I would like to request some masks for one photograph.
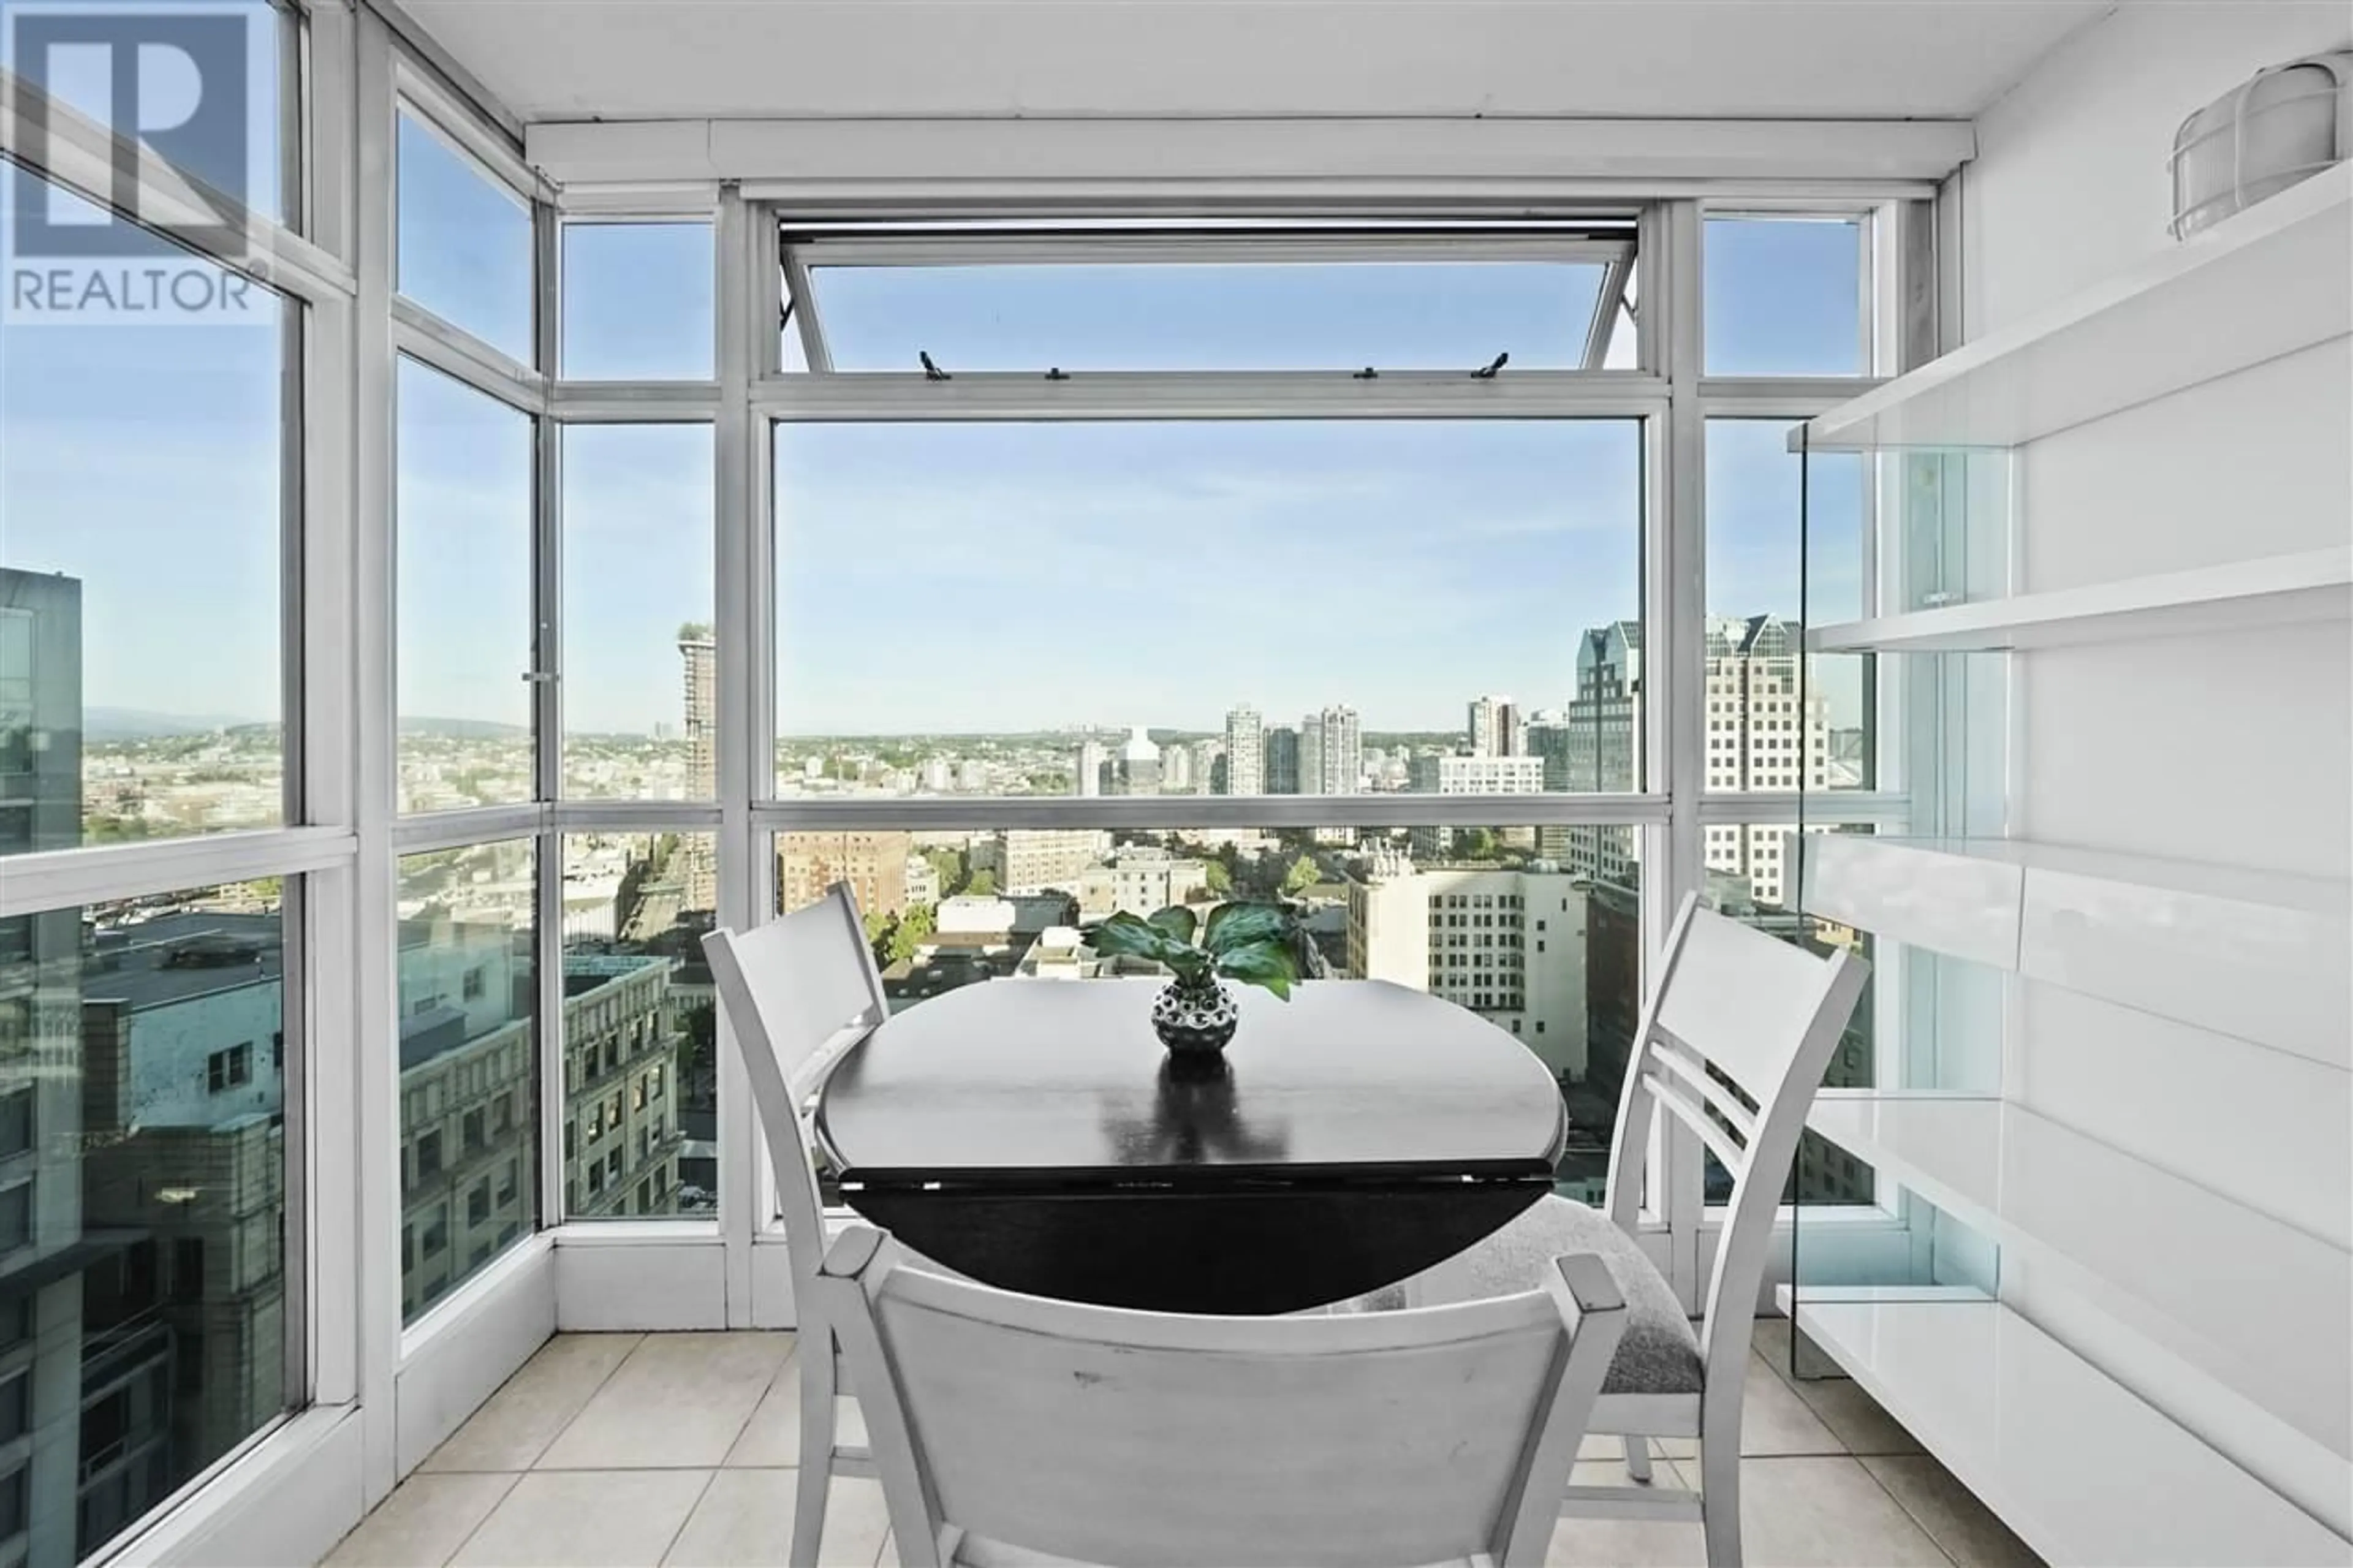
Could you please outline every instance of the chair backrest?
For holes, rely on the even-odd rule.
[[[842,1051],[888,1015],[880,977],[851,890],[846,882],[837,882],[817,901],[744,934],[720,929],[703,938],[724,1018],[746,1067],[752,1095],[774,1167],[797,1293],[813,1279],[824,1250],[822,1215],[802,1108]]]
[[[1732,1197],[1703,1306],[1702,1346],[1710,1388],[1739,1388],[1774,1218],[1810,1104],[1869,975],[1869,963],[1850,951],[1821,957],[1700,906],[1696,896],[1686,895],[1669,936],[1626,1072],[1614,1136],[1608,1196],[1611,1220],[1630,1232],[1639,1216],[1642,1166],[1653,1117],[1663,1110],[1691,1129],[1733,1178]],[[1719,1304],[1727,1310],[1737,1331],[1715,1335]]]
[[[1483,1556],[1503,1564],[1541,1563],[1585,1426],[1622,1331],[1625,1308],[1604,1265],[1591,1255],[1558,1259],[1542,1290],[1456,1306],[1366,1315],[1228,1318],[1128,1311],[1016,1295],[901,1266],[897,1247],[862,1226],[838,1240],[817,1283],[860,1396],[902,1562],[914,1568],[955,1561],[966,1537],[1082,1563],[1176,1568],[1205,1563],[1423,1564]]]

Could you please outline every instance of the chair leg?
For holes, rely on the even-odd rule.
[[[1640,1484],[1650,1484],[1653,1479],[1651,1458],[1648,1439],[1642,1436],[1628,1436],[1621,1437],[1626,1468],[1631,1480]]]
[[[1729,1432],[1703,1433],[1701,1454],[1702,1512],[1706,1558],[1709,1568],[1741,1568],[1742,1555],[1739,1491],[1740,1456],[1736,1421]]]
[[[805,1331],[796,1352],[800,1362],[800,1447],[794,1528],[788,1561],[792,1568],[817,1568],[830,1482],[836,1431],[837,1391],[834,1340],[828,1330]]]

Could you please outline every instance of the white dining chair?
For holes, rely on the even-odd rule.
[[[821,1296],[814,1287],[826,1246],[821,1200],[814,1170],[806,1108],[839,1057],[888,1016],[880,976],[851,889],[838,881],[817,901],[748,932],[716,931],[703,938],[723,1015],[746,1067],[753,1099],[768,1146],[785,1230],[797,1318],[800,1388],[800,1447],[796,1513],[789,1561],[794,1568],[815,1568],[831,1476],[874,1474],[869,1448],[838,1442],[837,1396],[841,1391],[838,1337],[825,1318]]]
[[[1543,1563],[1571,1465],[1627,1314],[1607,1268],[1590,1256],[1552,1260],[1539,1290],[1464,1305],[1369,1315],[1239,1318],[1138,1312],[1018,1295],[926,1272],[874,1229],[856,1227],[833,1246],[818,1283],[862,1399],[900,1562],[911,1568],[1051,1562],[1152,1568],[1261,1564],[1354,1568],[1449,1563],[1508,1567]]]
[[[1594,1432],[1621,1436],[1630,1487],[1570,1487],[1560,1504],[1563,1515],[1701,1519],[1710,1568],[1736,1568],[1742,1561],[1738,1489],[1743,1390],[1759,1290],[1783,1188],[1812,1099],[1869,974],[1869,963],[1848,951],[1822,958],[1701,907],[1687,896],[1670,933],[1628,1067],[1616,1120],[1604,1211],[1550,1195],[1476,1246],[1412,1279],[1350,1304],[1375,1310],[1528,1289],[1551,1256],[1579,1251],[1601,1257],[1628,1302],[1628,1322],[1591,1419]],[[1696,1331],[1668,1280],[1634,1239],[1653,1118],[1662,1110],[1692,1130],[1734,1179]],[[1697,1437],[1701,1450],[1699,1490],[1651,1489],[1650,1438]]]

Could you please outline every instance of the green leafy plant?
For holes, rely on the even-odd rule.
[[[1281,904],[1236,900],[1217,906],[1204,921],[1198,922],[1191,909],[1170,906],[1145,919],[1123,910],[1083,931],[1084,940],[1100,956],[1135,956],[1159,963],[1173,972],[1181,989],[1198,991],[1211,989],[1219,976],[1261,986],[1286,1001],[1298,976],[1291,947],[1291,915]]]

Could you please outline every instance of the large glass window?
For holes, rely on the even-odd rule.
[[[140,141],[147,151],[261,217],[286,222],[300,133],[295,106],[282,89],[300,47],[298,15],[272,0],[208,0],[201,5],[80,4],[11,6],[5,19],[9,68],[76,115],[115,135]],[[140,67],[134,92],[118,92],[118,54],[136,49]]]
[[[714,374],[714,247],[710,223],[570,223],[563,229],[561,374],[569,380],[707,379]]]
[[[639,1218],[714,1213],[716,1201],[716,1012],[713,984],[701,940],[715,927],[715,835],[660,834],[574,834],[564,839],[564,931],[565,1179],[569,1219]]]
[[[1870,228],[1860,216],[1712,216],[1704,224],[1704,367],[1707,374],[1732,376],[1827,376],[1867,374],[1872,360],[1866,248]]]
[[[397,972],[404,1320],[409,1321],[536,1226],[540,1214],[535,954],[536,856],[532,839],[517,839],[402,857],[399,863]]]
[[[402,295],[525,365],[533,363],[533,226],[529,205],[425,119],[403,110],[397,128],[397,286]]]
[[[816,266],[810,289],[835,370],[915,372],[925,354],[946,371],[1298,370],[1473,370],[1506,352],[1520,368],[1575,368],[1582,363],[1605,268],[1601,260],[1569,263],[1419,260],[1338,263],[1126,263],[933,266]]]
[[[1797,826],[1787,824],[1709,825],[1706,828],[1707,884],[1703,895],[1709,908],[1820,956],[1851,950],[1868,962],[1875,961],[1877,944],[1870,934],[1803,911],[1800,893]],[[1810,1131],[1803,1133],[1789,1179],[1789,1193],[1799,1203],[1869,1204],[1874,1201],[1875,1172],[1848,1152]],[[1820,1082],[1827,1089],[1868,1089],[1879,1082],[1875,990],[1882,981],[1875,973],[1866,985]],[[1706,1155],[1705,1191],[1710,1203],[1726,1201],[1732,1187],[1729,1175],[1712,1153]],[[1807,828],[1808,832],[1869,832],[1868,826]]]
[[[1639,420],[783,425],[776,435],[778,794],[793,796],[1198,795],[1511,794],[1641,787],[1642,448]]]
[[[0,1144],[0,1383],[5,1416],[0,1447],[0,1486],[14,1492],[34,1563],[85,1559],[301,1397],[289,1377],[288,1348],[302,1331],[288,1316],[289,1257],[284,1051],[286,934],[280,884],[274,879],[38,912],[0,923],[0,1094],[9,1134]]]
[[[284,821],[283,514],[291,390],[286,366],[297,309],[261,288],[119,222],[109,232],[132,249],[119,262],[167,280],[161,286],[201,309],[133,310],[86,292],[18,299],[0,311],[0,855],[274,826]],[[12,168],[0,182],[29,205],[53,204],[79,221],[103,214]],[[32,243],[20,223],[10,239]]]
[[[1257,830],[1018,828],[976,831],[791,831],[776,834],[778,905],[786,911],[817,900],[834,881],[846,881],[856,896],[893,1012],[976,981],[1110,980],[1159,972],[1140,960],[1099,958],[1084,942],[1083,927],[1122,910],[1145,916],[1172,904],[1208,908],[1229,899],[1282,900],[1296,912],[1295,962],[1303,977],[1385,980],[1452,1001],[1521,1041],[1554,1071],[1571,1126],[1558,1176],[1561,1191],[1594,1203],[1601,1198],[1616,1110],[1641,1002],[1638,871],[1610,882],[1566,868],[1624,827],[1505,825],[1493,826]]]
[[[534,797],[533,667],[533,422],[529,416],[411,360],[400,361],[396,388],[397,691],[400,808],[425,811],[525,801]]]
[[[713,452],[708,426],[572,426],[563,431],[564,790],[571,797],[709,800],[714,796],[715,653],[712,580]]]
[[[1857,455],[1815,455],[1810,470],[1786,447],[1787,421],[1715,419],[1706,426],[1706,597],[1705,788],[1721,794],[1870,788],[1876,783],[1874,662],[1869,655],[1810,655],[1803,650],[1804,627],[1855,619],[1864,615],[1865,466]],[[1810,525],[1801,506],[1800,482],[1809,485]]]

